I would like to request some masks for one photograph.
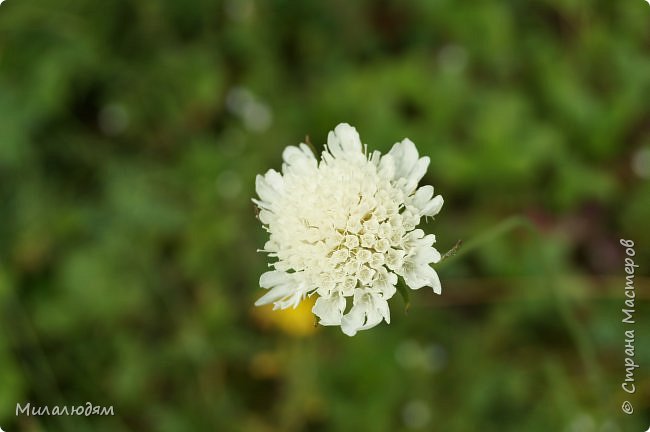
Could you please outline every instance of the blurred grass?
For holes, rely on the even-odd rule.
[[[637,361],[640,365],[635,416],[621,414],[624,340],[620,312],[623,298],[621,237],[635,240],[640,274],[649,260],[650,178],[650,32],[646,2],[547,0],[531,3],[482,0],[461,5],[447,0],[330,2],[273,0],[92,2],[82,0],[27,2],[7,0],[0,7],[0,319],[0,424],[8,431],[74,430],[365,431],[439,430],[612,432],[643,429],[649,421],[648,279],[637,278]],[[406,135],[433,161],[425,180],[446,197],[444,211],[424,228],[436,234],[443,252],[463,238],[467,249],[441,266],[442,297],[425,290],[413,294],[409,314],[404,316],[401,299],[394,300],[392,323],[348,339],[332,328],[315,328],[308,306],[284,313],[252,308],[267,259],[256,252],[266,238],[251,208],[255,174],[280,166],[282,149],[309,135],[316,148],[325,141],[327,131],[342,121],[355,125],[370,148],[384,151]],[[115,405],[115,418],[14,417],[16,402],[37,405]],[[531,221],[537,234],[518,229],[488,239],[470,252],[467,243],[513,216]]]

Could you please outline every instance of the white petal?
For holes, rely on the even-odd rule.
[[[441,294],[441,283],[439,277],[437,273],[434,269],[431,269],[431,271],[430,282],[426,285],[431,286],[435,294]]]
[[[290,294],[275,302],[273,310],[284,309],[291,307],[295,309],[300,303],[304,299],[304,294],[300,292],[294,292]]]
[[[367,320],[365,324],[359,330],[366,330],[376,326],[383,320],[385,319],[387,323],[390,323],[390,312],[388,304],[386,300],[379,295],[375,294],[371,294],[371,303],[367,310]]]
[[[434,192],[434,188],[430,185],[426,185],[419,188],[416,192],[411,199],[411,205],[412,205],[421,210],[425,207],[426,204],[430,201],[432,197]]]
[[[280,300],[292,294],[293,290],[289,284],[276,286],[268,291],[265,295],[260,298],[255,302],[255,306],[259,306],[275,302]]]
[[[373,307],[366,307],[366,320],[365,324],[360,327],[359,330],[366,330],[374,327],[380,323],[383,319],[383,315],[374,304],[375,303],[373,300]],[[387,305],[385,301],[383,302]]]
[[[383,156],[380,160],[379,165],[377,171],[380,177],[391,180],[395,177],[395,161],[391,155],[388,154]]]
[[[358,132],[355,128],[346,123],[342,123],[337,125],[334,131],[338,137],[344,150],[356,153],[362,152],[362,146]]]
[[[376,166],[378,166],[380,162],[381,158],[381,153],[378,151],[373,151],[369,159],[370,163],[371,163]]]
[[[424,246],[418,248],[414,257],[414,261],[418,264],[423,265],[421,264],[438,263],[441,259],[441,255],[438,250],[432,247],[428,246]]]
[[[272,188],[277,192],[281,192],[284,186],[284,180],[281,174],[275,170],[271,169],[265,175],[265,179]]]
[[[418,276],[420,279],[421,287],[426,286],[431,287],[436,294],[441,294],[441,286],[439,278],[437,273],[434,269],[427,265],[417,266]]]
[[[432,234],[424,235],[424,231],[417,229],[405,235],[404,247],[407,252],[407,260],[417,264],[427,264],[431,262],[438,262],[440,258],[438,251],[431,246],[436,242],[436,237]]]
[[[319,297],[311,311],[320,318],[319,324],[323,325],[340,325],[343,312],[346,306],[346,300],[344,296],[334,295],[331,298]]]
[[[376,326],[383,320],[390,322],[390,312],[387,301],[378,293],[370,289],[356,289],[354,297],[354,303],[352,308],[349,313],[342,317],[341,325],[343,332],[350,336],[354,336],[358,330],[366,330]]]
[[[260,287],[265,288],[271,288],[278,285],[288,282],[290,280],[290,276],[287,273],[273,270],[274,271],[269,271],[262,274],[259,281]]]
[[[288,307],[296,307],[304,297],[306,293],[304,284],[298,282],[290,275],[281,271],[274,270],[264,273],[260,278],[260,286],[270,290],[255,302],[255,306],[259,306],[271,303],[274,303],[274,309],[284,309]]]
[[[411,244],[415,245],[419,243],[420,239],[422,239],[425,235],[423,230],[418,228],[412,231],[407,234],[407,241]]]
[[[377,275],[373,284],[373,288],[379,290],[382,294],[383,298],[387,300],[388,299],[392,298],[396,291],[397,277],[394,273],[387,271],[384,267],[380,267],[382,268],[378,269]]]
[[[422,208],[421,216],[434,216],[439,213],[444,203],[443,197],[441,195],[437,195]]]
[[[283,172],[292,172],[301,175],[309,175],[310,171],[317,168],[317,160],[309,147],[301,143],[299,147],[291,146],[286,147],[282,155],[284,163],[283,168]]]
[[[344,333],[349,336],[354,336],[364,323],[365,317],[365,312],[364,308],[360,305],[355,305],[347,314],[342,317],[341,324],[341,328]]]
[[[359,135],[355,128],[345,123],[340,123],[333,131],[329,132],[327,144],[330,152],[335,158],[352,159],[356,159],[363,158],[362,147]]]
[[[271,222],[273,217],[273,213],[270,211],[263,208],[262,208],[259,213],[258,217],[261,222],[266,225],[270,223]],[[259,206],[258,202],[255,203]]]
[[[407,195],[412,193],[416,188],[418,183],[424,175],[429,165],[430,161],[429,157],[424,157],[419,159],[408,174],[406,178],[406,184],[403,190]]]
[[[391,149],[388,154],[392,156],[395,162],[395,179],[401,178],[405,178],[410,174],[418,159],[418,153],[414,144],[410,139],[406,138],[401,142],[395,144]]]
[[[264,176],[258,175],[256,177],[256,190],[259,197],[265,202],[270,203],[278,198],[283,188],[283,178],[277,171],[270,169]]]
[[[426,286],[432,287],[435,293],[440,294],[441,292],[441,285],[437,274],[434,269],[427,265],[419,265],[409,262],[403,268],[403,275],[405,283],[412,289],[416,290]]]
[[[431,159],[427,157],[418,158],[418,153],[414,143],[407,138],[401,142],[395,144],[388,154],[394,158],[395,162],[395,174],[394,178],[396,186],[402,189],[407,195],[412,193],[417,186],[417,184],[425,174]]]

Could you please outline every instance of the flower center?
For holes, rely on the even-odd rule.
[[[327,270],[320,273],[317,283],[319,289],[328,292],[337,291],[346,296],[352,295],[356,287],[363,286],[371,286],[376,279],[384,276],[383,268],[386,267],[392,271],[397,271],[402,267],[406,253],[404,249],[403,236],[420,222],[415,209],[407,207],[400,213],[400,207],[391,193],[391,189],[385,188],[366,198],[361,196],[358,204],[351,209],[344,228],[335,229],[333,247],[327,257]]]

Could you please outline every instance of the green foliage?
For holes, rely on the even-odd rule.
[[[645,429],[641,396],[650,393],[647,379],[637,382],[638,414],[626,418],[620,411],[624,339],[619,316],[623,298],[623,253],[618,238],[635,240],[638,264],[650,263],[649,184],[650,118],[649,8],[644,1],[453,2],[449,0],[327,2],[274,0],[92,2],[85,0],[27,2],[7,0],[0,7],[0,425],[8,431],[74,430],[245,431],[620,431]],[[395,137],[409,136],[433,162],[423,182],[434,185],[447,201],[441,214],[424,228],[436,234],[443,254],[460,239],[485,239],[441,264],[442,297],[426,289],[411,294],[409,315],[404,315],[402,299],[392,299],[392,323],[349,338],[330,328],[312,329],[309,308],[293,316],[252,310],[267,258],[255,252],[266,238],[251,205],[255,175],[280,166],[282,149],[309,136],[317,149],[339,121],[355,125],[370,148],[387,151]],[[15,404],[75,406],[86,402],[115,408],[115,417],[15,417]],[[639,314],[636,358],[645,377],[650,367],[649,321]],[[480,236],[513,215],[532,220],[532,231],[511,225],[498,236]],[[638,310],[647,309],[648,278],[637,277]]]

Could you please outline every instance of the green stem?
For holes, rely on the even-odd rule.
[[[486,231],[475,238],[463,243],[461,249],[459,241],[449,252],[445,253],[444,260],[437,266],[441,266],[448,263],[448,258],[454,257],[457,258],[461,257],[479,248],[517,228],[524,227],[537,231],[536,230],[529,220],[521,216],[512,216]],[[453,253],[454,249],[458,252]]]

